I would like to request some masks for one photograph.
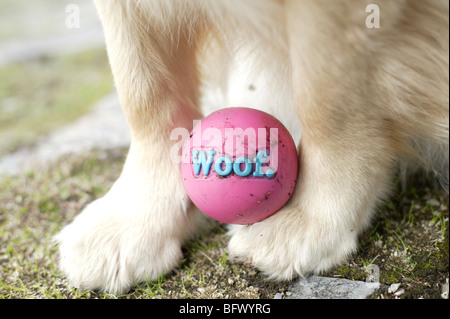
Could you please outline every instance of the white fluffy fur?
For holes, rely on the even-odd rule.
[[[344,261],[356,249],[358,236],[370,223],[374,209],[389,191],[391,181],[400,161],[434,170],[448,186],[448,123],[449,119],[448,64],[448,2],[435,0],[398,1],[240,0],[219,1],[203,0],[127,0],[119,1],[97,0],[96,4],[104,27],[108,53],[118,93],[132,133],[132,145],[122,174],[109,192],[89,206],[56,236],[60,253],[60,267],[73,286],[119,293],[127,291],[136,282],[155,279],[164,272],[173,269],[181,258],[181,245],[200,227],[203,217],[189,201],[182,185],[178,164],[162,160],[161,154],[168,154],[173,142],[168,137],[174,127],[192,128],[192,121],[218,108],[230,106],[245,106],[263,109],[279,118],[289,129],[299,144],[300,169],[299,180],[292,198],[282,210],[264,221],[248,226],[230,226],[229,252],[238,260],[250,263],[273,278],[281,280],[324,270]],[[378,3],[381,13],[381,29],[367,29],[365,6],[370,3]]]

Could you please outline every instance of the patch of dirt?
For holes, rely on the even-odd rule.
[[[427,298],[440,299],[449,276],[449,232],[448,228],[449,220],[449,197],[442,189],[423,176],[416,175],[409,181],[407,189],[402,192],[399,184],[396,191],[380,208],[372,227],[360,238],[359,251],[348,264],[329,272],[327,276],[340,276],[351,279],[360,280],[366,280],[368,276],[367,267],[371,265],[372,272],[376,269],[375,275],[380,282],[388,287],[394,286],[398,289],[393,292],[388,290],[380,292],[377,297],[386,299],[411,298]]]
[[[117,298],[132,299],[153,298],[157,299],[176,298],[231,298],[242,299],[273,298],[276,294],[288,291],[289,283],[269,281],[254,268],[230,260],[226,249],[228,238],[224,225],[213,221],[201,237],[187,243],[183,249],[184,258],[176,269],[154,281],[141,283],[126,295],[117,296],[89,291],[81,291],[71,288],[56,267],[56,249],[51,242],[51,236],[72,220],[88,203],[104,194],[120,174],[127,150],[122,149],[113,151],[100,151],[86,154],[82,157],[65,156],[51,169],[27,172],[15,177],[7,177],[0,182],[0,265],[0,298]],[[358,253],[344,265],[321,275],[366,281],[369,277],[382,283],[386,288],[378,293],[375,298],[393,299],[400,298],[441,298],[443,287],[449,275],[448,234],[448,195],[430,184],[427,179],[416,178],[410,182],[407,190],[402,192],[399,186],[396,193],[381,206],[372,227],[360,238]],[[367,271],[368,267],[373,271],[370,275]]]

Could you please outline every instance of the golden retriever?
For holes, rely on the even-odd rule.
[[[201,227],[204,217],[189,200],[182,183],[179,163],[166,159],[175,142],[170,138],[173,128],[192,129],[192,122],[222,107],[241,106],[261,109],[277,117],[288,129],[298,144],[299,176],[295,191],[289,202],[276,214],[254,225],[230,225],[229,253],[237,260],[250,263],[274,279],[285,280],[326,270],[342,262],[357,249],[357,237],[370,223],[377,205],[390,191],[392,181],[400,166],[421,167],[437,174],[444,187],[448,187],[449,97],[449,8],[446,0],[343,0],[339,1],[317,0],[95,0],[104,29],[108,54],[118,94],[131,131],[132,141],[122,174],[107,194],[93,202],[55,237],[59,247],[61,269],[73,286],[115,293],[127,292],[137,282],[154,279],[178,265],[183,243]]]

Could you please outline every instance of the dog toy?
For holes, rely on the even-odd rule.
[[[291,135],[281,122],[271,115],[255,109],[239,107],[220,109],[206,117],[195,126],[182,149],[181,168],[182,178],[187,194],[195,205],[204,213],[214,219],[223,223],[236,224],[250,224],[258,222],[270,216],[282,208],[292,195],[297,181],[298,165],[297,150]]]

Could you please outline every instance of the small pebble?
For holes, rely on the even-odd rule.
[[[393,285],[392,283],[388,289],[389,294],[390,293],[394,293],[397,292],[397,291],[399,288],[401,284],[402,283],[394,283]]]
[[[435,207],[438,206],[440,206],[441,203],[436,199],[432,198],[432,199],[427,200],[427,204],[428,204]]]
[[[444,299],[448,299],[449,291],[449,280],[450,279],[446,278],[446,282],[443,284],[442,285],[442,290],[441,297]]]
[[[276,293],[274,297],[274,299],[283,299],[283,293]]]
[[[393,294],[396,296],[400,296],[405,293],[405,289],[402,288],[398,290]]]

